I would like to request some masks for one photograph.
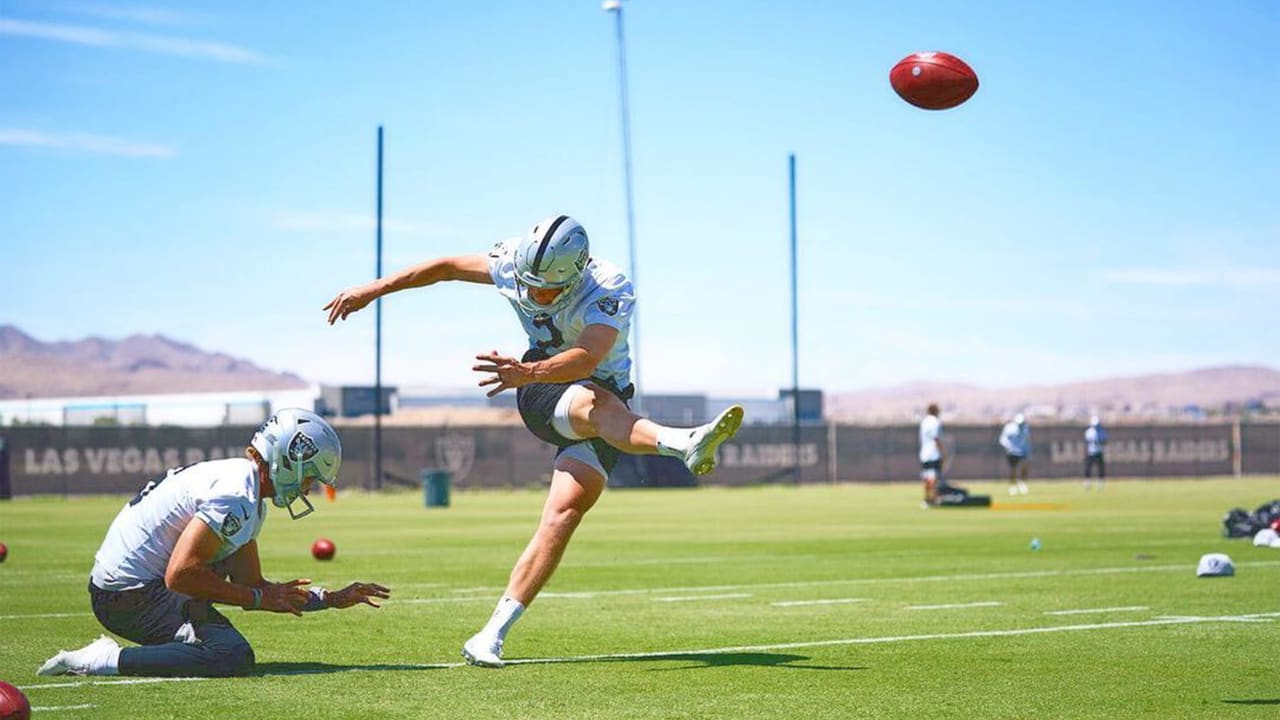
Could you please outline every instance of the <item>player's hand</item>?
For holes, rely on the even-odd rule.
[[[486,378],[478,383],[481,387],[497,384],[494,388],[487,392],[487,397],[492,397],[505,390],[516,388],[533,382],[533,370],[530,364],[523,363],[511,357],[502,356],[495,350],[488,353],[475,356],[477,360],[483,361],[473,366],[473,371],[488,373],[493,373],[491,377]]]
[[[311,584],[311,579],[295,579],[285,583],[268,583],[262,587],[262,609],[274,612],[285,613],[290,613],[298,616],[302,616],[302,609],[308,602],[310,595],[306,586]]]
[[[348,315],[362,309],[379,296],[377,290],[369,285],[363,285],[347,289],[341,292],[322,309],[329,311],[328,322],[331,326],[339,319],[345,320]]]
[[[328,593],[326,598],[330,607],[338,609],[345,609],[358,604],[366,604],[376,608],[380,607],[379,603],[375,602],[373,598],[387,599],[390,595],[390,589],[375,583],[367,583],[355,582],[342,589]]]

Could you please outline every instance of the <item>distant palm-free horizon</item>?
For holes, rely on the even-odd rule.
[[[1275,362],[1272,309],[1280,298],[1280,166],[1273,120],[1280,112],[1280,58],[1264,51],[1280,33],[1280,6],[1273,3],[918,3],[902,7],[818,2],[790,8],[763,2],[672,4],[636,0],[625,3],[635,185],[641,364],[647,391],[766,395],[790,384],[787,154],[798,156],[800,385],[834,391],[940,381],[1004,387]],[[387,3],[297,9],[244,2],[139,3],[7,0],[0,10],[0,319],[44,341],[157,334],[328,384],[372,384],[374,308],[330,328],[321,307],[340,290],[374,276],[374,142],[380,124],[386,132],[384,272],[439,255],[481,252],[550,214],[570,213],[587,227],[594,253],[628,267],[614,22],[595,0],[447,5]],[[472,355],[493,349],[517,355],[526,342],[511,309],[491,287],[455,285],[406,291],[384,299],[384,383],[408,386],[470,388]],[[957,109],[928,113],[902,102],[888,85],[888,70],[906,54],[941,49],[965,59],[982,79],[978,94]]]

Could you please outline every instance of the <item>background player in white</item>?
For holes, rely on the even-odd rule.
[[[1010,472],[1009,487],[1009,495],[1015,495],[1020,493],[1024,495],[1028,493],[1027,479],[1029,471],[1029,460],[1031,452],[1030,432],[1023,414],[1019,413],[1003,427],[998,439],[1000,446],[1004,449]],[[1021,469],[1021,480],[1017,477]]]
[[[1086,490],[1090,489],[1092,470],[1096,466],[1098,471],[1097,489],[1102,490],[1105,485],[1105,461],[1104,454],[1107,441],[1107,431],[1101,424],[1099,416],[1093,415],[1090,420],[1090,424],[1083,434],[1086,446],[1086,457],[1083,486]]]
[[[922,507],[927,508],[937,502],[937,482],[941,476],[945,453],[941,440],[942,426],[939,416],[940,410],[935,402],[928,406],[926,415],[920,423],[919,432],[920,447],[919,458],[921,465],[921,479],[923,484],[924,496]]]
[[[253,436],[244,458],[213,460],[178,468],[147,484],[117,515],[95,557],[89,588],[93,613],[106,629],[141,645],[123,648],[107,635],[79,650],[59,652],[37,671],[40,675],[228,676],[248,674],[254,668],[254,654],[248,642],[211,603],[300,615],[303,611],[350,607],[361,602],[377,607],[372,598],[387,598],[390,590],[377,584],[354,583],[340,591],[326,592],[303,578],[275,584],[262,577],[256,538],[265,519],[267,498],[297,519],[314,510],[306,496],[315,483],[334,484],[342,457],[338,434],[320,417],[306,410],[285,409],[272,416]]]
[[[325,306],[330,325],[391,292],[453,280],[495,285],[515,310],[529,339],[528,349],[520,360],[493,352],[476,356],[475,370],[488,376],[478,384],[491,387],[489,397],[508,389],[517,389],[517,404],[526,427],[541,439],[558,446],[550,488],[539,527],[512,570],[507,587],[487,625],[463,645],[463,656],[472,664],[499,668],[505,635],[554,572],[575,529],[600,496],[620,452],[679,457],[696,476],[713,471],[718,446],[736,432],[742,421],[742,407],[732,406],[709,423],[695,428],[669,428],[631,412],[626,403],[634,391],[630,381],[629,322],[635,300],[630,280],[613,264],[590,256],[587,234],[578,222],[563,214],[538,223],[525,236],[498,243],[490,253],[434,259],[402,270],[389,277],[343,291]]]

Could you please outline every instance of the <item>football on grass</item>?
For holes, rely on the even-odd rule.
[[[0,543],[0,562],[4,562],[7,557],[7,547],[4,543]]]
[[[316,540],[311,547],[312,554],[315,559],[323,561],[331,560],[334,556],[336,552],[336,548],[333,542],[328,539],[322,538]]]
[[[18,688],[6,682],[0,682],[0,720],[29,720],[31,713],[31,707],[28,700]]]
[[[979,82],[976,73],[963,60],[944,52],[919,52],[908,56],[896,64],[890,72],[890,81],[893,88],[902,99],[917,107],[929,110],[943,110],[957,106],[969,99],[978,90]]]

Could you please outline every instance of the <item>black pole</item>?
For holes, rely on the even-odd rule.
[[[793,152],[789,157],[790,236],[791,286],[791,340],[792,362],[792,434],[794,458],[793,474],[795,482],[799,483],[801,479],[800,438],[800,408],[798,356],[798,289],[796,207],[796,158]]]
[[[374,489],[381,489],[383,481],[382,461],[383,457],[382,434],[382,403],[383,399],[382,378],[382,307],[381,298],[376,299],[375,382],[375,414],[374,437],[375,472]],[[377,135],[376,230],[376,279],[382,279],[382,225],[383,203],[383,128],[380,124]]]

